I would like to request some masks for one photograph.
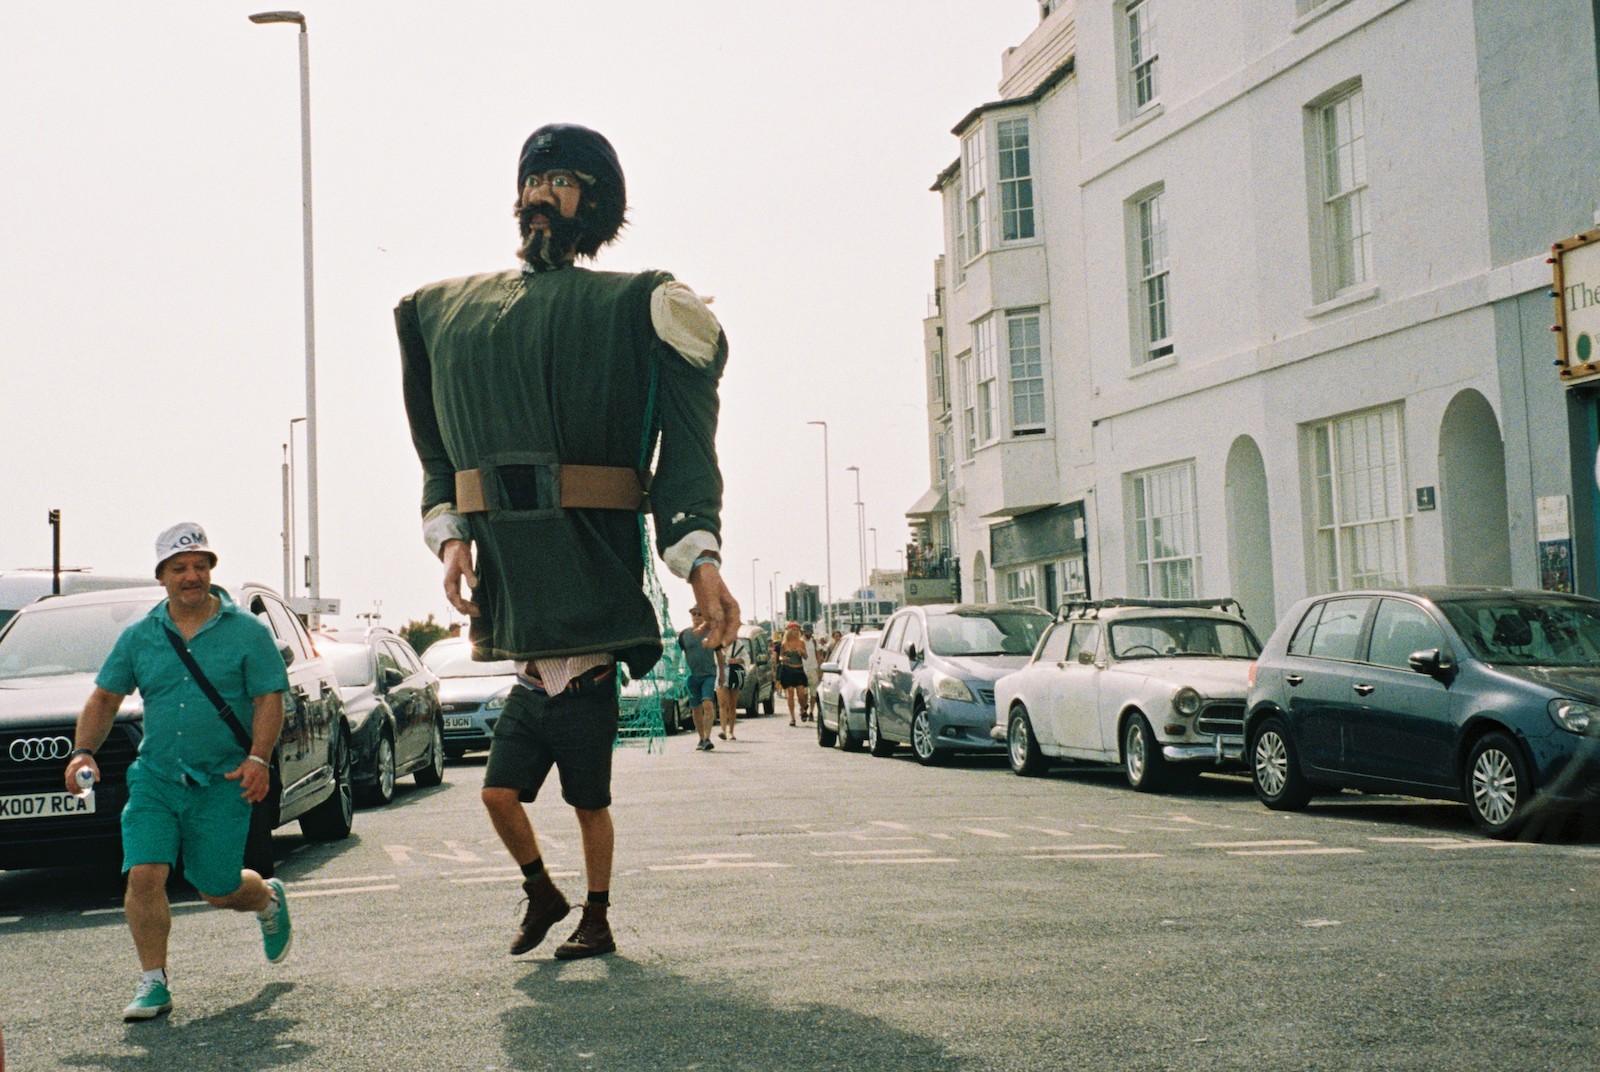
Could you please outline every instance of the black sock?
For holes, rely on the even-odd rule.
[[[526,864],[521,865],[521,870],[524,877],[525,881],[532,881],[545,873],[545,866],[541,856]]]
[[[588,892],[587,900],[588,904],[598,907],[609,907],[609,890],[599,891],[592,890]]]

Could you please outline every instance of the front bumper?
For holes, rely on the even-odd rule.
[[[1239,764],[1244,761],[1244,742],[1242,737],[1218,735],[1210,742],[1163,744],[1161,750],[1163,758],[1173,763],[1210,763],[1221,766]]]
[[[1005,750],[1004,733],[997,739],[991,736],[996,714],[993,703],[950,700],[935,697],[929,707],[929,722],[938,748],[945,750],[991,753]]]
[[[488,749],[492,743],[494,727],[501,709],[490,709],[475,703],[442,704],[443,736],[447,753],[457,754],[467,751]]]

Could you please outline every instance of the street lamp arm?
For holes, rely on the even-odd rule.
[[[296,11],[281,10],[252,14],[248,16],[250,21],[257,24],[292,23],[298,25],[302,32],[306,32],[306,21],[303,14]]]

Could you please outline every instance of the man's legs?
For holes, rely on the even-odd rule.
[[[527,952],[542,942],[550,927],[570,913],[571,905],[555,885],[545,869],[535,833],[516,789],[484,786],[481,797],[498,836],[524,875],[523,887],[528,899],[528,905],[510,948],[510,954],[514,956]]]
[[[125,893],[125,914],[143,970],[165,969],[171,925],[170,907],[165,888],[171,867],[164,864],[137,864],[128,871]]]
[[[528,865],[541,856],[535,833],[516,789],[485,786],[481,792],[481,798],[497,834],[513,859],[520,866]]]
[[[614,830],[608,808],[588,809],[575,807],[583,847],[588,893],[579,925],[570,937],[555,950],[557,959],[575,959],[613,952],[616,947],[608,922],[609,890],[614,854]]]

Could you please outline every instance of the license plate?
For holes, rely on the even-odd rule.
[[[472,729],[472,720],[464,716],[446,716],[444,719],[444,729]]]
[[[15,819],[32,819],[92,813],[96,810],[94,794],[82,798],[66,792],[0,796],[0,821]]]

